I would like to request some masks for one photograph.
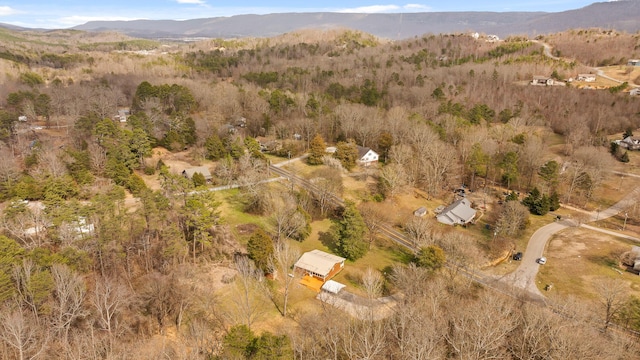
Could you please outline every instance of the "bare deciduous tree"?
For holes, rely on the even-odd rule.
[[[369,249],[371,249],[373,243],[379,234],[381,230],[381,226],[387,222],[387,215],[382,208],[379,207],[375,204],[370,202],[366,202],[359,205],[359,210],[362,217],[367,228],[367,236],[369,245]]]
[[[510,316],[514,310],[514,304],[510,301],[492,293],[485,293],[481,299],[466,306],[460,306],[457,311],[451,314],[450,321],[450,328],[445,337],[453,353],[459,358],[482,359],[497,359],[506,357],[506,342],[511,331],[515,328],[517,323]]]
[[[264,299],[263,294],[266,292],[262,285],[264,278],[262,271],[256,268],[252,260],[245,256],[238,256],[235,263],[238,273],[235,290],[236,294],[233,298],[234,308],[229,311],[227,315],[230,317],[233,323],[242,323],[250,328],[264,313],[265,309]]]
[[[52,285],[49,273],[40,269],[31,259],[24,259],[21,265],[15,266],[13,270],[13,278],[17,293],[17,300],[28,307],[32,314],[35,320],[39,323],[39,315],[48,297]]]
[[[413,246],[417,248],[427,246],[433,244],[433,222],[427,219],[421,217],[417,217],[413,216],[404,225],[404,229],[405,231],[413,241]]]
[[[82,318],[88,314],[84,306],[84,302],[86,295],[86,289],[84,281],[81,276],[75,273],[66,265],[54,264],[51,269],[51,273],[54,281],[54,303],[51,310],[51,319],[52,325],[61,336],[63,343],[67,343],[69,331],[72,324],[77,320]]]
[[[623,281],[609,278],[602,278],[594,282],[594,287],[600,297],[599,301],[604,309],[604,330],[606,331],[612,322],[623,308],[628,298],[628,287]]]
[[[409,179],[404,167],[401,164],[392,163],[383,167],[380,172],[380,176],[382,191],[390,198],[394,197],[403,191],[406,186],[409,185]]]
[[[98,278],[95,285],[91,302],[94,308],[96,315],[96,320],[100,329],[107,331],[111,335],[117,335],[121,326],[121,321],[120,317],[124,308],[130,304],[132,297],[127,287],[120,283],[116,279],[110,278]]]
[[[289,192],[270,192],[267,207],[270,214],[270,219],[275,231],[276,243],[280,243],[282,239],[290,238],[299,232],[303,228],[306,226],[306,220],[303,215],[299,212],[295,197]]]
[[[312,195],[315,200],[320,211],[324,215],[328,213],[328,212],[334,205],[335,196],[341,196],[343,191],[343,184],[340,172],[334,169],[321,169],[314,172],[311,180],[310,181],[314,186],[312,193]]]
[[[291,247],[286,240],[274,244],[274,251],[270,260],[270,267],[275,270],[275,272],[279,281],[282,285],[282,309],[281,313],[283,317],[287,317],[289,295],[293,284],[297,280],[292,269],[293,266],[300,256],[300,252],[296,249]]]
[[[0,339],[13,349],[12,358],[21,360],[38,358],[45,349],[47,344],[47,337],[40,331],[42,328],[38,326],[37,322],[34,318],[19,307],[15,309],[5,308],[0,312]]]
[[[508,201],[504,203],[495,227],[495,231],[499,234],[502,234],[508,236],[514,236],[524,229],[529,215],[529,211],[528,208],[517,201]]]

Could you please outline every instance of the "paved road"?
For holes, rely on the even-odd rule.
[[[532,236],[529,241],[521,262],[518,268],[513,272],[500,279],[517,287],[538,295],[543,296],[536,285],[535,280],[540,266],[536,261],[539,257],[543,256],[544,250],[549,239],[558,232],[570,227],[574,227],[579,225],[575,220],[567,219],[546,225],[537,230]],[[636,188],[620,201],[609,208],[599,212],[591,212],[591,217],[588,221],[602,220],[614,216],[632,204],[636,200],[640,194],[640,188]],[[610,232],[618,236],[624,236],[626,235]],[[593,228],[591,227],[585,226],[585,228]]]
[[[544,48],[544,54],[545,56],[555,60],[561,60],[560,58],[553,55],[552,52],[552,48],[549,44],[536,40],[530,40],[533,42],[542,45]],[[608,76],[600,68],[595,67],[591,70],[595,71],[597,75],[603,78],[610,80],[619,84],[622,84],[624,81]],[[631,83],[628,85],[635,86],[637,86],[635,84]],[[569,62],[570,60],[565,61]]]

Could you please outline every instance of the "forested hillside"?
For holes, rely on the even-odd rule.
[[[620,284],[610,281],[625,261],[618,248],[592,260],[602,271],[581,282],[578,296],[565,289],[547,293],[544,303],[509,287],[491,287],[473,281],[465,273],[477,270],[498,278],[513,268],[508,256],[540,226],[560,218],[560,204],[599,212],[617,202],[638,184],[634,176],[617,177],[611,171],[639,174],[640,154],[611,145],[611,140],[640,131],[640,97],[629,95],[635,81],[586,88],[567,79],[595,71],[591,66],[627,66],[628,59],[639,58],[638,34],[579,30],[532,39],[516,36],[499,41],[465,34],[428,35],[392,42],[351,30],[302,31],[271,38],[167,43],[75,31],[39,33],[0,31],[0,201],[0,357],[8,359],[425,359],[639,358],[636,331],[640,331],[640,284],[626,272]],[[372,309],[353,316],[315,298],[316,293],[300,285],[292,267],[301,252],[321,247],[348,259],[340,278],[365,306],[381,296],[391,296],[395,305],[384,318]],[[438,224],[432,216],[436,205],[447,205],[466,190],[478,215],[475,225],[453,227]],[[613,220],[611,227],[636,233],[640,227],[640,210],[635,205]],[[387,224],[410,237],[412,246],[401,246],[386,238],[381,224]],[[358,162],[358,146],[371,148],[381,156],[378,163],[367,168]],[[269,166],[308,155],[283,167],[314,185],[276,174]],[[412,216],[414,204],[427,204],[430,213],[425,219]],[[535,86],[529,83],[539,75],[562,85]],[[181,172],[196,166],[205,167],[190,176]],[[553,58],[545,54],[543,43],[551,44]]]

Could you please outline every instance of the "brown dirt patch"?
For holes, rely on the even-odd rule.
[[[174,153],[171,152],[166,149],[159,147],[153,149],[151,157],[145,160],[147,166],[156,167],[159,160],[161,160],[169,169],[172,173],[177,174],[181,173],[184,170],[191,167],[205,165],[211,168],[215,167],[215,163],[208,161],[197,161],[193,159],[190,151],[186,151]],[[152,175],[146,175],[139,171],[138,175],[140,175],[150,189],[155,190],[160,189],[160,182],[157,173]]]

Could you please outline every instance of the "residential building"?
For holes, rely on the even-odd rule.
[[[307,276],[320,280],[323,283],[329,280],[344,268],[344,261],[347,259],[321,251],[316,249],[309,252],[304,253],[294,265],[294,271],[300,272]]]
[[[183,170],[182,175],[188,179],[192,179],[195,173],[199,173],[203,175],[206,181],[211,181],[213,177],[208,167],[206,166],[197,166],[199,167],[194,167]]]
[[[376,152],[371,149],[367,147],[357,146],[358,154],[358,164],[362,166],[368,166],[374,163],[378,163],[379,156]]]
[[[596,74],[578,74],[576,78],[577,81],[592,82],[596,81]]]
[[[436,217],[439,222],[444,224],[451,225],[464,225],[471,222],[475,218],[476,212],[471,206],[471,202],[467,198],[463,198],[454,202],[448,206],[443,209]]]

